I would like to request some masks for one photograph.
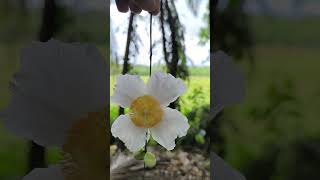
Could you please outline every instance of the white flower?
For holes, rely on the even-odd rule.
[[[175,145],[175,139],[186,135],[189,128],[188,119],[178,111],[167,107],[172,102],[173,102],[186,91],[186,87],[181,79],[173,77],[172,75],[160,72],[152,74],[146,86],[139,76],[133,75],[121,75],[117,78],[117,82],[115,87],[113,96],[111,98],[112,102],[117,104],[124,108],[130,108],[129,114],[119,116],[112,125],[111,130],[113,136],[122,140],[130,151],[136,151],[142,148],[148,140],[150,133],[153,139],[168,150],[174,149]]]
[[[40,42],[33,42],[22,49],[21,53],[20,68],[16,73],[11,84],[12,98],[6,109],[0,113],[6,127],[12,131],[17,135],[34,141],[39,144],[45,146],[52,145],[61,146],[65,137],[63,135],[72,125],[73,121],[86,116],[88,112],[94,112],[102,110],[106,106],[107,98],[107,66],[103,58],[96,47],[88,44],[72,43],[63,43],[54,39],[44,43]]]
[[[98,49],[91,45],[76,43],[63,43],[55,40],[51,40],[45,43],[35,42],[29,45],[22,50],[20,68],[14,77],[11,84],[12,98],[5,110],[0,113],[0,116],[7,128],[19,136],[35,142],[43,146],[54,146],[60,148],[63,153],[64,160],[55,165],[46,168],[37,168],[23,178],[23,180],[83,180],[92,179],[103,180],[107,178],[106,170],[108,153],[107,152],[107,127],[106,114],[102,112],[106,106],[107,92],[107,67],[105,62]]]

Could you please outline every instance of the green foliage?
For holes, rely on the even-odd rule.
[[[206,13],[204,14],[203,19],[207,22],[209,23],[204,27],[201,28],[200,31],[199,35],[200,39],[200,44],[204,44],[208,42],[210,39],[210,15],[209,11],[210,7],[209,8],[210,3],[208,0],[208,6],[207,6],[208,8]]]
[[[200,87],[195,87],[189,90],[192,91],[188,93],[186,97],[186,98],[181,100],[181,103],[183,106],[181,110],[184,112],[190,112],[198,105],[204,104],[206,96],[205,95],[203,89],[203,87],[199,86]]]
[[[208,145],[209,141],[208,138],[206,131],[206,127],[208,126],[209,120],[209,103],[210,95],[204,90],[205,86],[203,84],[201,87],[199,82],[199,86],[195,86],[190,88],[188,94],[187,94],[181,98],[180,103],[181,110],[187,117],[189,121],[190,128],[187,136],[183,139],[182,144],[188,146],[188,145],[192,146],[199,145],[199,146],[204,145]],[[209,86],[209,81],[207,85]]]
[[[213,32],[214,39],[212,49],[221,50],[225,52],[233,57],[237,60],[244,58],[252,61],[252,49],[254,44],[253,40],[253,36],[251,32],[252,31],[249,19],[247,14],[243,11],[245,0],[228,0],[226,8],[220,11],[215,11],[214,17],[210,20],[214,27]]]
[[[209,18],[210,12],[210,1],[208,1],[207,8],[205,13],[203,17],[204,21],[208,22],[208,24],[200,29],[200,31],[199,35],[200,39],[199,43],[202,44],[202,45],[207,43],[210,39],[210,16]],[[200,3],[201,5],[201,0],[187,0],[187,3],[189,7],[194,15],[198,15],[199,7]]]
[[[14,176],[18,177],[24,175],[25,170],[26,172],[27,165],[26,163],[22,163],[20,162],[24,162],[27,157],[27,144],[23,140],[19,138],[14,136],[10,133],[1,125],[0,126],[0,133],[1,131],[0,138],[1,145],[0,152],[0,156],[1,160],[0,167],[0,179],[12,178]]]
[[[319,47],[320,37],[315,34],[318,34],[318,29],[320,29],[319,17],[300,18],[296,19],[294,18],[276,17],[263,17],[259,16],[257,17],[251,17],[252,26],[255,40],[258,44],[263,44],[266,46],[282,46],[305,47]]]
[[[149,76],[149,66],[139,65],[135,65],[130,72],[131,74],[135,74],[145,76]],[[152,68],[152,72],[162,71],[166,71],[166,67],[165,66],[157,65],[153,65]]]
[[[202,145],[206,143],[205,137],[205,131],[200,131],[195,137],[195,139],[198,143]],[[200,133],[203,132],[204,132],[204,133]]]
[[[178,49],[178,54],[180,58],[180,60],[178,64],[177,77],[180,77],[182,79],[188,79],[190,74],[189,71],[187,64],[187,59],[183,48],[179,48],[181,49]],[[168,72],[170,72],[169,70]]]
[[[133,153],[134,158],[137,160],[143,160],[145,156],[146,152],[145,154],[144,150],[140,150],[138,151]]]
[[[199,34],[200,40],[200,44],[204,44],[208,42],[210,39],[210,26],[202,28],[201,29]]]
[[[284,144],[277,146],[273,146],[269,147],[264,154],[260,157],[253,160],[245,167],[244,171],[248,179],[270,180],[287,179],[293,180],[306,179],[316,179],[319,177],[319,173],[320,151],[319,153],[320,144],[319,138],[303,138],[291,143]]]
[[[183,139],[182,144],[188,146],[200,146],[204,145],[208,147],[210,142],[209,139],[207,132],[206,132],[209,121],[209,111],[210,113],[209,105],[205,105],[201,106],[194,106],[192,110],[192,111],[187,114],[187,117],[189,121],[190,128],[188,133],[186,137]]]
[[[303,174],[302,170],[295,169],[290,165],[297,164],[288,160],[297,158],[295,153],[291,154],[290,151],[296,151],[292,144],[312,138],[320,137],[319,131],[315,128],[320,126],[317,118],[320,115],[317,109],[320,103],[318,94],[320,86],[316,83],[320,78],[316,76],[320,62],[317,60],[319,56],[319,48],[311,48],[280,46],[264,46],[260,45],[256,50],[257,57],[255,73],[248,81],[245,101],[239,106],[234,106],[225,110],[222,131],[225,142],[226,160],[237,168],[243,170],[249,179],[265,179],[272,180],[293,179],[284,172],[294,172]],[[312,170],[313,161],[305,159],[304,163]],[[262,173],[262,168],[264,178],[257,175]],[[299,156],[300,160],[303,161],[303,156]]]
[[[194,67],[189,67],[190,75],[191,76],[203,76],[210,77],[210,67],[206,66],[192,66]]]
[[[208,66],[189,66],[188,69],[190,76],[200,77],[209,77],[210,75],[210,67]],[[145,76],[149,76],[149,66],[141,65],[134,65],[131,70],[130,73],[131,74],[135,74]],[[116,66],[115,62],[112,62],[111,65],[111,70],[110,74],[113,75],[117,75],[121,72],[120,71],[121,64],[117,65]],[[162,71],[166,71],[166,67],[162,65],[153,65],[152,68],[152,72]]]

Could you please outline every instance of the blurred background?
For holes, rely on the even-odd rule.
[[[318,35],[320,26],[320,2],[315,0],[285,0],[281,1],[267,0],[214,0],[212,6],[215,10],[211,19],[213,26],[211,51],[222,50],[232,56],[237,64],[246,75],[246,97],[243,103],[226,109],[217,117],[215,127],[215,136],[211,136],[215,152],[221,156],[230,164],[240,171],[250,180],[279,180],[318,179],[320,166],[320,124],[319,120],[320,90],[319,79],[320,59],[320,36]]]
[[[91,1],[81,0],[72,1],[66,0],[0,0],[0,97],[0,109],[6,106],[10,98],[10,94],[8,86],[12,76],[19,66],[20,49],[32,41],[46,41],[51,38],[57,39],[66,42],[86,42],[95,44],[101,51],[100,51],[108,60],[109,48],[109,20],[108,15],[109,11],[109,7],[108,3],[102,0],[89,0]],[[44,150],[43,148],[16,136],[12,133],[6,130],[1,121],[0,124],[0,180],[7,180],[19,179],[35,167],[44,167],[48,164],[57,162],[60,158],[60,153],[57,149],[51,148]]]

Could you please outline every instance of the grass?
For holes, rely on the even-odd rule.
[[[191,66],[193,67],[189,67],[189,70],[190,76],[204,76],[209,77],[210,75],[210,67],[208,66]],[[130,73],[135,74],[143,75],[144,76],[148,76],[149,74],[149,66],[141,65],[136,65],[131,69]],[[153,71],[153,72],[158,71],[165,71],[165,66],[161,66],[157,65],[152,67]],[[121,72],[118,70],[111,70],[111,72]]]

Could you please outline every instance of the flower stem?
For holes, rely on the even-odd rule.
[[[152,70],[152,15],[150,12],[150,54],[149,59],[150,57],[149,72],[149,77],[151,76]],[[148,132],[146,132],[146,141],[144,149],[144,154],[148,153],[147,152],[148,140]],[[143,180],[145,179],[146,167],[145,161],[144,163],[144,171]]]
[[[149,76],[151,76],[152,70],[152,15],[150,12],[150,57],[149,72]]]

